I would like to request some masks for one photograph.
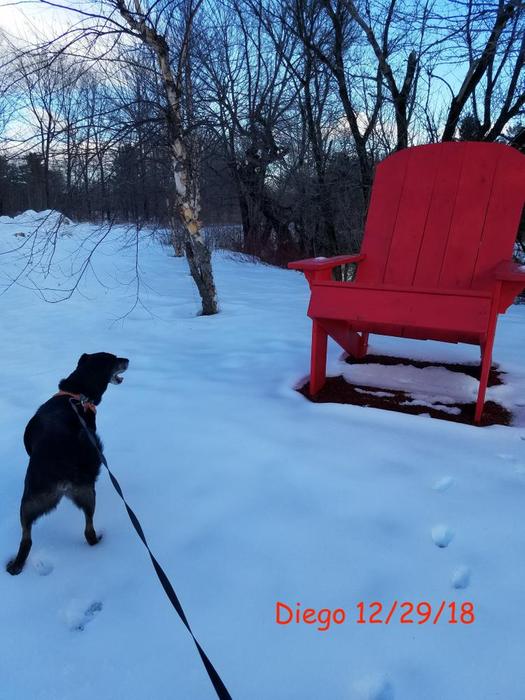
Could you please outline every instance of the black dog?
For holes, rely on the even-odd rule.
[[[75,371],[59,383],[60,391],[39,408],[26,427],[24,435],[24,445],[30,458],[26,476],[20,511],[22,537],[18,553],[5,569],[12,575],[20,574],[32,546],[31,533],[32,525],[40,516],[49,512],[56,507],[63,496],[69,497],[85,514],[85,537],[90,546],[100,542],[93,525],[93,517],[95,509],[95,482],[98,476],[101,462],[99,453],[90,440],[70,401],[77,401],[76,406],[96,441],[101,452],[102,444],[96,433],[95,406],[99,404],[109,383],[120,384],[123,380],[120,374],[127,369],[130,360],[107,353],[82,354]]]

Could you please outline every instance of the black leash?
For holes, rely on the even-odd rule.
[[[130,519],[138,535],[142,541],[148,552],[155,570],[165,592],[175,610],[190,634],[196,646],[202,661],[219,699],[224,700],[233,700],[218,673],[194,635],[184,611],[173,587],[166,574],[151,551],[138,518],[126,501],[119,483],[111,471],[103,454],[99,448],[91,431],[77,408],[76,403],[84,404],[84,400],[78,401],[70,397],[69,401],[75,412],[90,441],[96,449],[102,462],[107,470],[113,486],[124,503]]]

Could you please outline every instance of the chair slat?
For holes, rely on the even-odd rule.
[[[404,178],[404,183],[389,250],[388,255],[388,261],[383,279],[384,284],[395,284],[412,286],[430,207],[442,151],[437,149],[416,149],[408,150],[408,163]]]
[[[422,236],[416,269],[413,281],[414,286],[438,286],[439,275],[441,270],[453,217],[456,198],[462,166],[465,155],[465,149],[457,148],[455,143],[443,144],[440,150],[441,157],[437,168],[431,202],[425,227]]]
[[[365,262],[359,265],[357,273],[357,280],[364,282],[382,283],[387,265],[389,250],[394,229],[410,153],[406,149],[385,160],[376,167],[374,182],[367,218],[364,238],[361,250],[366,256]]]
[[[466,153],[459,182],[453,216],[439,278],[438,285],[443,288],[452,289],[471,288],[479,248],[498,161],[502,153],[499,149],[486,148],[487,144],[477,143],[460,144]]]
[[[513,149],[506,149],[503,155],[498,162],[486,216],[481,240],[475,263],[472,284],[473,288],[488,288],[493,285],[493,270],[495,265],[504,260],[511,260],[516,236],[525,199],[525,158],[517,151]]]

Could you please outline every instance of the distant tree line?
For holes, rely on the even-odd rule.
[[[173,184],[170,162],[165,149],[155,149],[146,153],[139,145],[132,143],[121,143],[113,154],[104,158],[107,169],[88,168],[87,178],[81,161],[71,164],[72,171],[68,178],[58,158],[53,158],[47,170],[40,153],[32,151],[20,157],[8,157],[0,154],[0,215],[12,216],[28,209],[41,210],[56,209],[76,220],[142,223],[169,226],[172,215]],[[205,223],[218,224],[234,224],[239,222],[239,209],[234,183],[224,158],[219,155],[209,154],[209,166],[204,162],[202,180],[203,204],[202,218]]]

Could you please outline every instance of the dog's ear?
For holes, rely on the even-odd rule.
[[[76,366],[80,366],[86,362],[88,358],[88,355],[85,353],[83,353],[81,357],[79,358],[78,365]]]

